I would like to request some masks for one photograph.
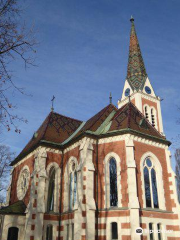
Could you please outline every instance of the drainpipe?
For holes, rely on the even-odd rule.
[[[60,200],[59,215],[59,227],[58,236],[58,240],[60,240],[60,235],[61,237],[60,230],[61,224],[61,220],[62,206],[61,208],[62,202],[62,188],[63,174],[63,166],[64,154],[64,150],[62,150],[61,166],[61,178],[60,193]]]
[[[96,172],[97,170],[96,175],[96,223],[97,227],[96,232],[96,239],[98,240],[98,217],[99,213],[98,208],[98,170],[99,172],[98,163],[98,138],[96,141]]]

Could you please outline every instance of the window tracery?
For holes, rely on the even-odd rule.
[[[19,200],[22,200],[24,197],[28,189],[29,185],[30,177],[30,173],[28,167],[24,167],[26,168],[23,168],[20,174],[17,185],[17,195]]]
[[[118,204],[118,200],[117,183],[117,171],[116,160],[113,158],[111,158],[109,162],[109,169],[110,185],[110,206],[117,206]]]
[[[157,188],[157,180],[155,167],[153,164],[153,163],[150,158],[146,158],[143,164],[144,182],[145,193],[146,207],[157,208],[159,208],[158,189]]]

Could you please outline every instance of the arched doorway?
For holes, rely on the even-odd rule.
[[[16,227],[10,227],[8,231],[8,236],[7,240],[18,240],[18,235],[19,229]]]

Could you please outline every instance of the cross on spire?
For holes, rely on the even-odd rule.
[[[112,95],[110,91],[110,94],[109,99],[111,105],[112,103]]]
[[[52,104],[51,110],[53,113],[54,109],[54,103],[55,97],[54,94],[51,100]]]

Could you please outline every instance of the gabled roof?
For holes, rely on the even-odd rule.
[[[139,43],[135,29],[134,20],[135,19],[131,18],[131,30],[130,37],[129,56],[128,63],[127,76],[127,80],[129,83],[133,91],[135,90],[138,91],[139,89],[142,90],[144,86],[147,76],[147,75],[143,59],[140,48]]]
[[[83,133],[84,132],[88,131],[95,132],[96,132],[108,117],[109,115],[113,113],[114,114],[119,110],[112,104],[110,104],[108,105],[100,111],[87,121],[83,127],[77,134],[75,137],[76,137]]]
[[[23,201],[18,201],[14,203],[13,204],[6,207],[2,207],[0,210],[0,214],[24,214],[26,209],[26,206]]]
[[[131,131],[132,134],[145,134],[146,137],[150,136],[167,143],[169,143],[150,123],[138,109],[130,102],[118,109],[111,103],[96,114],[86,122],[84,122],[74,119],[52,112],[50,113],[41,126],[23,150],[18,156],[11,164],[12,166],[25,156],[32,151],[38,146],[42,144],[47,144],[55,146],[62,149],[72,142],[86,134],[90,134],[97,138],[105,137],[106,134],[110,135],[115,133],[116,134],[122,134],[126,131]]]
[[[160,134],[151,124],[137,108],[133,103],[129,102],[120,109],[117,112],[114,116],[112,120],[112,122],[108,132],[120,130],[125,129],[130,129],[134,131],[138,132],[155,137],[165,139],[165,137]]]
[[[31,139],[22,151],[15,160],[10,164],[12,165],[18,160],[25,156],[26,155],[30,152],[43,140],[55,143],[56,144],[60,144],[66,140],[71,134],[77,130],[80,125],[81,125],[82,121],[67,117],[54,112],[51,112],[47,117],[38,130],[36,131]]]

